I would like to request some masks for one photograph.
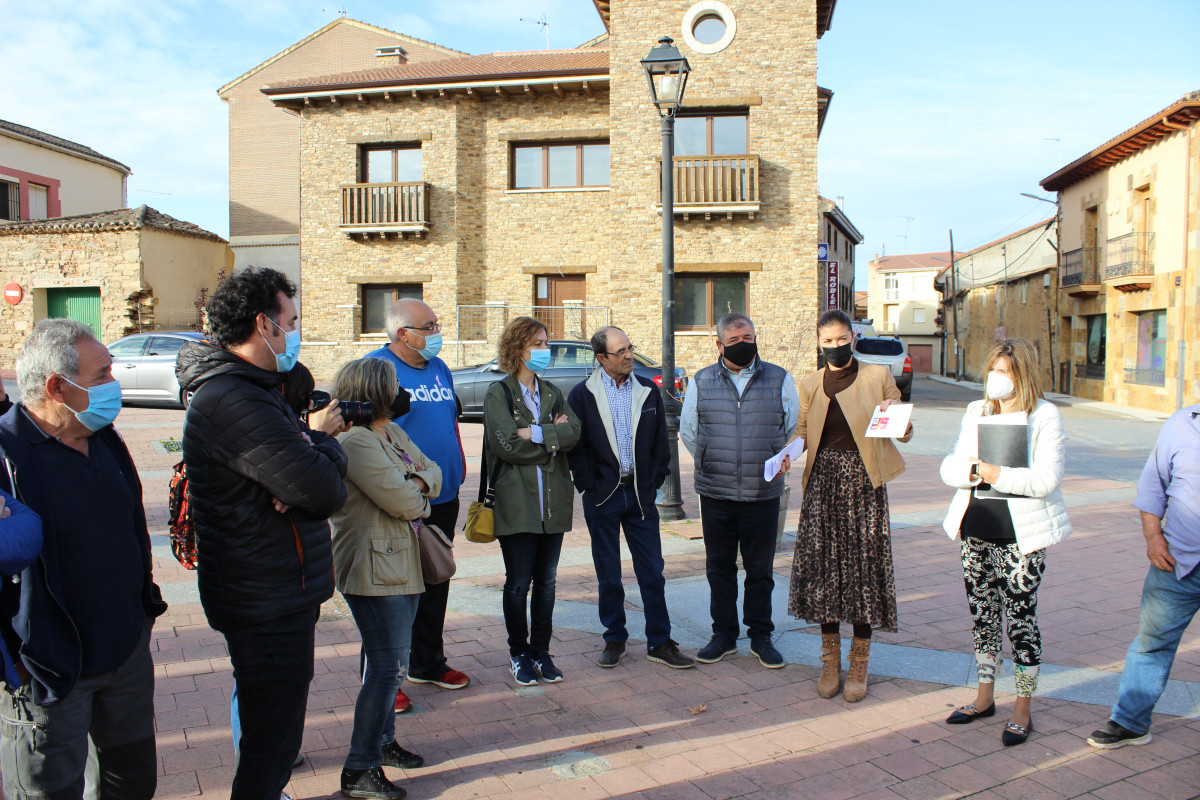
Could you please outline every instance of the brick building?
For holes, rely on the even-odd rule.
[[[839,204],[820,196],[818,202],[821,217],[819,227],[820,242],[826,245],[827,260],[819,263],[819,281],[822,288],[820,299],[820,311],[824,312],[832,308],[839,308],[854,317],[856,306],[854,294],[855,270],[855,247],[863,241],[863,236],[844,213]]]
[[[1063,388],[1078,396],[1167,412],[1196,401],[1198,370],[1195,346],[1200,334],[1197,313],[1200,299],[1200,137],[1196,134],[1200,111],[1200,91],[1185,96],[1041,181],[1042,188],[1059,193],[1062,260],[1059,276],[1059,307],[1062,341],[1059,366]]]
[[[764,356],[799,372],[813,367],[820,276],[816,250],[820,240],[816,158],[819,116],[831,95],[816,88],[816,41],[830,26],[835,0],[653,2],[595,1],[607,33],[573,50],[462,56],[276,82],[262,90],[277,106],[298,115],[303,359],[320,376],[380,345],[383,309],[397,296],[421,296],[442,318],[448,360],[469,363],[491,356],[497,332],[507,318],[539,308],[556,336],[584,336],[606,321],[623,326],[646,352],[656,355],[661,337],[660,131],[640,61],[663,34],[673,35],[693,69],[675,131],[677,362],[692,371],[714,360],[713,323],[726,310],[744,310],[756,318]]]

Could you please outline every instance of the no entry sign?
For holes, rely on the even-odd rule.
[[[13,305],[20,303],[23,298],[23,290],[19,284],[13,282],[7,284],[4,289],[4,299],[8,304]]]

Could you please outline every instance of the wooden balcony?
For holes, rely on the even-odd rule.
[[[734,214],[747,214],[751,220],[761,209],[759,189],[759,155],[715,155],[711,156],[678,156],[673,159],[674,179],[674,214],[687,220],[693,215],[703,215],[707,221],[714,214],[724,214],[731,220]],[[661,188],[659,192],[659,208],[661,213]],[[658,185],[661,187],[661,161]]]
[[[342,210],[340,228],[345,233],[352,236],[381,236],[414,234],[421,237],[430,229],[429,212],[429,184],[422,182],[399,182],[395,183],[366,183],[346,184],[340,185]]]
[[[1060,286],[1069,296],[1083,298],[1096,296],[1103,291],[1098,263],[1099,248],[1079,248],[1064,253],[1062,257],[1062,266],[1060,272]]]

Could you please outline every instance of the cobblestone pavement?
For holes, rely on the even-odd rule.
[[[1194,624],[1184,640],[1148,746],[1101,753],[1087,746],[1085,738],[1108,714],[1126,648],[1135,635],[1141,582],[1147,568],[1137,515],[1128,502],[1159,425],[1074,407],[1064,409],[1070,440],[1068,477],[1064,485],[1076,533],[1051,551],[1039,603],[1045,662],[1041,692],[1034,705],[1036,732],[1023,746],[1006,750],[998,741],[1012,701],[1012,683],[998,683],[999,714],[973,725],[953,728],[942,721],[951,709],[971,699],[971,637],[956,548],[939,526],[951,492],[937,480],[938,461],[952,443],[964,404],[977,393],[919,378],[914,388],[916,438],[903,448],[909,470],[890,486],[900,631],[877,636],[868,698],[859,704],[816,698],[819,635],[784,612],[791,540],[786,535],[775,563],[777,644],[790,662],[784,670],[766,670],[750,657],[744,639],[738,656],[678,672],[645,660],[638,592],[629,586],[630,651],[619,667],[605,671],[594,664],[601,645],[588,540],[577,508],[575,529],[567,534],[559,577],[553,654],[567,676],[563,683],[517,689],[509,673],[499,597],[503,569],[496,548],[461,542],[447,621],[447,650],[451,665],[473,677],[469,688],[454,692],[405,683],[416,709],[397,719],[398,739],[427,760],[422,770],[388,772],[414,798],[810,798],[817,800],[908,798],[1187,798],[1200,794],[1200,634]],[[158,798],[227,797],[234,767],[229,725],[230,666],[222,637],[208,627],[196,597],[194,576],[172,561],[166,541],[166,486],[174,456],[160,443],[180,436],[182,411],[126,408],[118,423],[140,468],[155,546],[155,573],[172,606],[155,626],[156,722],[160,767]],[[337,598],[323,608],[303,750],[307,759],[294,773],[288,792],[303,798],[337,796],[339,771],[348,748],[357,684],[358,634]],[[664,525],[669,601],[677,641],[692,650],[708,638],[707,596],[695,493],[690,492],[690,461],[683,455],[686,521]],[[477,470],[480,425],[462,427]],[[787,525],[793,531],[801,498],[792,492]],[[475,495],[474,473],[460,495],[465,502]]]

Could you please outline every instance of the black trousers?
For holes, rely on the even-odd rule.
[[[743,619],[751,639],[772,634],[774,628],[772,617],[773,565],[780,498],[750,502],[739,502],[701,496],[702,529],[706,552],[706,572],[710,590],[710,611],[713,633],[733,642],[738,638],[740,629],[737,612],[737,561],[739,549],[745,574],[743,608]]]
[[[443,634],[450,581],[427,586],[421,596],[413,626],[409,671],[410,675],[424,679],[440,679],[448,668],[444,652]],[[431,513],[426,523],[438,526],[452,541],[455,535],[460,503],[456,497],[449,501],[431,506]]]

